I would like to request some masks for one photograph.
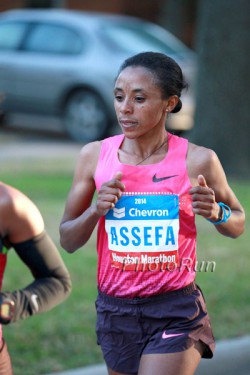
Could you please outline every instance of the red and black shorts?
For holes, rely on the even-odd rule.
[[[98,343],[101,347],[107,366],[115,371],[133,374],[137,373],[141,356],[147,354],[159,354],[180,352],[188,349],[197,341],[203,342],[205,349],[203,354],[203,358],[212,358],[215,345],[214,338],[204,299],[201,290],[193,283],[181,289],[152,297],[128,299],[112,297],[105,294],[99,291],[96,302],[97,318],[96,328]]]

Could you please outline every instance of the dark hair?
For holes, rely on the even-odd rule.
[[[180,98],[176,106],[172,111],[174,113],[179,112],[182,107],[182,103],[180,99],[181,94],[183,89],[187,88],[187,84],[184,79],[182,71],[180,67],[175,60],[166,55],[162,53],[152,52],[143,52],[128,58],[124,61],[120,67],[118,74],[119,75],[122,71],[128,67],[134,66],[143,67],[149,70],[153,75],[155,77],[157,86],[161,89],[164,99],[166,99],[173,95],[176,95]]]

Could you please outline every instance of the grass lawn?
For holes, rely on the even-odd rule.
[[[68,254],[60,248],[59,243],[58,227],[62,214],[66,197],[71,184],[74,165],[74,161],[58,158],[47,163],[43,160],[28,160],[9,163],[5,162],[1,167],[1,180],[20,189],[32,199],[40,209],[45,219],[47,230],[55,241],[72,276],[73,290],[67,301],[47,313],[4,327],[4,336],[7,342],[12,358],[15,375],[39,375],[83,366],[103,361],[99,347],[96,345],[95,328],[95,311],[94,304],[96,293],[96,264],[95,235],[91,238],[87,245],[73,254]],[[228,239],[218,234],[212,225],[203,219],[197,217],[198,237],[198,261],[208,261],[215,262],[216,266],[213,272],[211,266],[208,271],[197,272],[197,282],[203,290],[211,318],[215,336],[218,339],[233,337],[250,333],[249,272],[249,256],[250,228],[248,220],[245,234],[237,240]],[[31,277],[25,270],[15,253],[11,250],[2,290],[11,290],[23,287],[31,281]],[[250,213],[250,181],[234,181],[230,183],[246,210],[247,218]]]

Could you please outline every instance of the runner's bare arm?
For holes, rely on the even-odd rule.
[[[187,159],[188,171],[191,182],[194,186],[190,191],[192,199],[193,212],[215,222],[218,221],[220,213],[220,207],[217,202],[223,202],[230,207],[232,213],[228,221],[215,226],[216,229],[222,234],[229,237],[235,238],[241,235],[244,231],[245,219],[245,215],[244,210],[228,183],[224,170],[215,152],[209,149],[190,144]]]
[[[0,208],[1,212],[0,229],[0,233],[3,238],[6,237],[9,241],[14,243],[21,242],[25,241],[41,233],[44,229],[44,222],[40,212],[33,202],[25,195],[23,193],[11,186],[6,184],[0,183]]]
[[[114,205],[117,200],[121,196],[121,192],[124,188],[120,180],[121,176],[119,173],[110,181],[102,185],[100,191],[98,192],[96,200],[92,200],[96,189],[94,180],[94,176],[100,151],[101,142],[94,142],[87,145],[82,148],[75,172],[71,189],[69,193],[60,227],[60,238],[62,247],[69,252],[73,252],[85,244],[90,237],[100,217],[106,214]]]
[[[96,211],[94,203],[91,205],[94,196],[95,190],[94,175],[100,150],[100,142],[94,142],[86,145],[81,149],[79,157],[77,161],[71,188],[68,195],[63,216],[60,225],[60,239],[61,245],[66,251],[73,252],[85,244],[91,235],[100,217]]]

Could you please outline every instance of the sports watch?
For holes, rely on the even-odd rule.
[[[8,324],[13,316],[14,314],[15,305],[14,301],[7,297],[1,297],[1,294],[0,297],[0,323],[3,324]]]

